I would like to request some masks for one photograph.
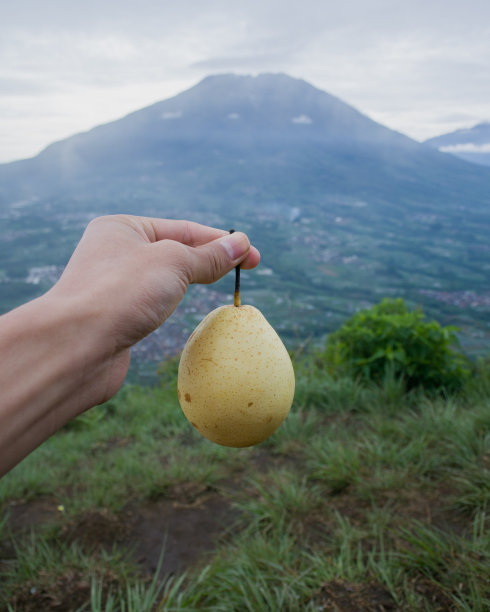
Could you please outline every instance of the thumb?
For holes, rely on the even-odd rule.
[[[236,232],[195,248],[188,247],[189,255],[189,259],[188,263],[191,283],[201,283],[206,284],[214,282],[223,276],[244,260],[247,256],[250,250],[250,243],[248,238],[243,232]]]

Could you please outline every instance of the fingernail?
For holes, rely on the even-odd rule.
[[[223,246],[231,260],[234,261],[238,259],[243,255],[249,251],[250,245],[249,241],[246,235],[240,232],[236,232],[227,236],[226,236],[220,240],[220,244]]]

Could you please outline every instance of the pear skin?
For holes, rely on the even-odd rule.
[[[178,382],[178,396],[183,412],[192,425],[206,438],[223,446],[242,447],[254,445],[264,440],[274,432],[288,415],[294,396],[295,383],[294,372],[290,357],[280,338],[259,310],[250,305],[236,306],[231,305],[217,308],[205,317],[190,337],[183,351],[179,365]]]

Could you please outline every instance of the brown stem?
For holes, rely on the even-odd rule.
[[[235,279],[234,302],[234,306],[237,307],[241,306],[240,289],[240,264],[238,264],[235,268]],[[229,233],[234,233],[235,229],[231,229],[230,228]]]

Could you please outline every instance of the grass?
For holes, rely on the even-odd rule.
[[[57,610],[69,596],[72,609],[100,611],[211,610],[316,610],[341,608],[367,610],[487,610],[490,606],[490,520],[490,388],[487,369],[483,368],[461,394],[447,398],[429,398],[420,393],[407,394],[396,381],[387,380],[380,386],[363,386],[351,379],[331,380],[312,360],[305,359],[296,364],[297,391],[292,412],[279,431],[261,445],[248,449],[226,449],[207,442],[190,427],[179,409],[172,376],[166,373],[162,386],[153,388],[127,387],[110,403],[91,411],[51,438],[0,482],[0,611]],[[150,567],[131,552],[133,522],[128,518],[138,508],[143,521],[161,512],[181,526],[163,554],[161,567]],[[211,554],[195,549],[193,559],[165,578],[165,562],[178,552],[186,551],[200,530],[203,516],[217,532]],[[102,531],[89,533],[98,516]],[[155,533],[164,541],[164,524]]]

